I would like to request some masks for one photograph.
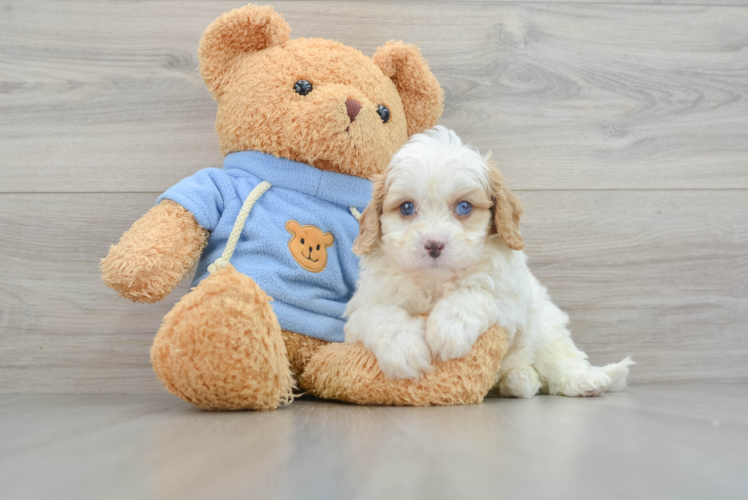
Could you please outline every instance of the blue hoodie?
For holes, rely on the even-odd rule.
[[[201,257],[192,286],[196,285],[209,275],[208,266],[222,254],[240,209],[249,193],[264,180],[273,186],[260,197],[250,212],[230,263],[240,272],[249,276],[273,299],[271,304],[282,328],[327,341],[340,342],[344,340],[344,310],[355,289],[358,276],[358,259],[350,248],[359,231],[358,222],[351,213],[351,206],[362,212],[371,198],[372,188],[369,180],[339,173],[323,171],[309,165],[254,151],[232,153],[226,156],[223,169],[207,168],[177,183],[159,197],[158,201],[166,199],[175,201],[193,214],[200,226],[211,232],[207,246]],[[300,226],[325,237],[327,248],[300,246],[301,240],[287,229],[287,222],[295,229]],[[319,255],[327,251],[327,262],[321,270],[310,266],[320,266]],[[296,248],[290,244],[295,237]]]

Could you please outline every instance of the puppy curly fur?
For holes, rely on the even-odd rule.
[[[539,391],[570,396],[595,396],[624,386],[631,359],[601,368],[590,366],[586,354],[576,347],[567,328],[568,316],[554,305],[546,290],[529,271],[519,230],[522,205],[506,186],[499,170],[473,148],[465,146],[454,132],[440,126],[412,137],[409,143],[398,151],[384,175],[376,183],[373,200],[362,215],[361,232],[353,248],[362,255],[359,288],[347,306],[346,342],[360,342],[373,352],[384,374],[393,379],[429,377],[433,369],[432,360],[447,361],[466,356],[480,335],[494,324],[506,330],[511,346],[500,372],[499,390],[503,396],[530,397]]]

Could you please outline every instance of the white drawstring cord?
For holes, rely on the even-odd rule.
[[[258,200],[272,186],[268,181],[263,181],[253,189],[244,201],[228,239],[226,247],[223,252],[221,257],[217,258],[212,264],[208,266],[208,272],[213,273],[228,266],[244,227],[247,218],[254,205]],[[349,207],[350,212],[357,221],[361,219],[361,213],[354,207]]]
[[[223,252],[221,257],[217,259],[208,267],[208,271],[212,273],[224,268],[228,265],[233,254],[248,216],[252,208],[256,202],[272,185],[268,181],[263,181],[251,191],[245,200],[235,222],[229,237],[226,247]]]

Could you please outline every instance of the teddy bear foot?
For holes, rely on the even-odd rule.
[[[269,303],[269,298],[251,278],[241,274],[230,266],[215,272],[179,301],[167,315],[155,338],[150,354],[154,370],[168,391],[186,401],[208,410],[271,410],[292,399],[293,381],[279,323]]]
[[[434,370],[415,381],[407,379],[387,379],[381,371],[375,356],[360,343],[336,343],[323,346],[312,356],[301,379],[302,386],[311,387],[311,392],[318,397],[368,405],[418,406],[471,404],[480,403],[494,384],[500,363],[508,348],[506,332],[495,325],[478,338],[469,354],[462,358],[437,363]]]

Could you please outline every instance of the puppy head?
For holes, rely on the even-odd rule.
[[[360,223],[360,233],[352,249],[359,255],[366,255],[378,246],[404,271],[416,271],[426,269],[441,269],[447,271],[458,271],[472,265],[481,258],[486,241],[491,237],[499,238],[509,249],[520,250],[524,246],[519,231],[519,223],[522,210],[520,202],[506,187],[498,169],[474,149],[464,145],[454,132],[440,126],[415,136],[397,152],[385,173],[375,181],[372,201],[363,213]]]

